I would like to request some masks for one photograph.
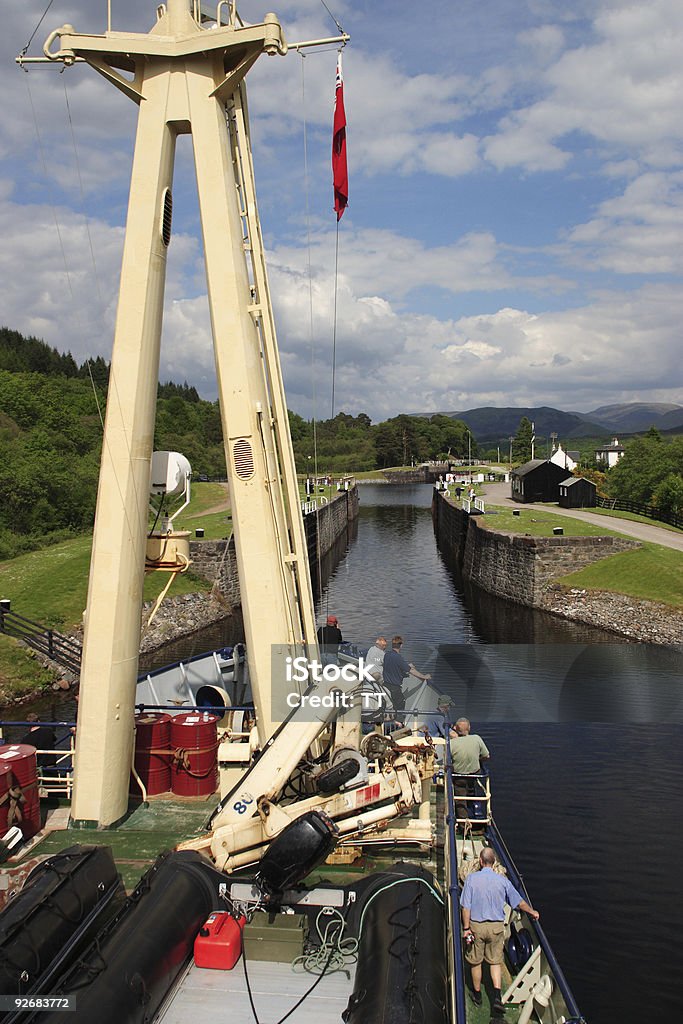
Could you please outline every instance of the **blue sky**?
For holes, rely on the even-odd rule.
[[[585,411],[614,401],[683,402],[681,359],[683,215],[682,185],[683,6],[676,0],[629,3],[616,0],[493,0],[487,4],[433,0],[410,6],[384,0],[327,4],[352,38],[344,53],[351,202],[340,224],[336,408],[378,419],[406,411],[462,410],[482,405],[551,405]],[[46,6],[29,0],[5,12],[0,69],[5,110],[0,127],[1,322],[83,357],[110,354],[136,107],[85,66],[20,70],[13,64]],[[248,78],[258,192],[289,406],[304,415],[329,416],[335,229],[329,160],[336,55],[333,51],[260,59]],[[216,395],[189,138],[179,146],[161,378],[192,382],[207,399]],[[67,21],[83,32],[104,30],[105,0],[55,0],[29,51],[38,54],[48,31]],[[320,0],[286,0],[274,5],[290,41],[337,33]],[[154,20],[154,2],[112,0],[114,28],[146,32]],[[251,0],[238,5],[245,21],[260,21],[267,8]],[[308,145],[309,191],[306,197],[303,154],[304,120]]]

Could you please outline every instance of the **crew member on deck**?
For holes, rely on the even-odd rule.
[[[481,761],[489,759],[490,755],[485,743],[479,735],[470,733],[471,725],[467,718],[461,717],[456,721],[455,725],[451,730],[451,738],[450,743],[453,775],[454,793],[456,801],[456,815],[459,820],[469,818],[467,802],[462,800],[463,797],[474,795],[476,780],[469,777],[479,775],[481,771]]]
[[[471,967],[473,992],[472,997],[476,1005],[481,1005],[482,964],[485,959],[489,965],[494,994],[492,1010],[495,1015],[505,1012],[501,997],[502,966],[504,947],[504,924],[506,903],[513,909],[520,909],[536,920],[541,916],[516,890],[506,876],[493,871],[496,860],[495,851],[490,847],[483,847],[479,856],[480,869],[470,872],[465,881],[461,898],[463,934],[467,947],[465,956]]]
[[[342,634],[338,624],[338,618],[334,615],[328,615],[325,626],[319,627],[317,633],[323,664],[332,664],[337,662],[339,645],[343,640]]]
[[[408,663],[401,654],[403,639],[399,634],[392,638],[392,649],[386,652],[383,663],[383,671],[384,683],[390,693],[395,711],[403,711],[405,707],[405,700],[402,688],[403,679],[411,675],[426,682],[431,679],[431,675],[421,673],[412,663]]]

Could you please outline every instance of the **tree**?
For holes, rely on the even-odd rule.
[[[520,421],[517,431],[512,443],[512,454],[513,462],[522,463],[528,462],[532,457],[532,447],[533,429],[531,421],[524,415]]]
[[[661,513],[667,516],[678,516],[683,515],[683,478],[680,474],[670,473],[662,480],[653,493],[653,502]]]
[[[637,438],[625,446],[625,453],[619,461],[608,473],[608,487],[610,496],[620,500],[643,504],[649,504],[657,487],[670,472],[681,472],[683,466],[676,466],[677,456],[676,447],[665,443],[658,431],[653,428],[643,437]]]

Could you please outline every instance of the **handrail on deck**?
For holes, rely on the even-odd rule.
[[[73,787],[73,765],[75,749],[75,738],[73,730],[76,723],[72,721],[26,721],[0,720],[0,744],[12,745],[20,741],[7,740],[4,735],[5,728],[27,729],[32,726],[47,726],[55,729],[64,727],[68,730],[57,743],[68,739],[68,748],[62,745],[51,748],[36,748],[37,756],[37,783],[42,796],[61,796],[71,799]],[[41,756],[54,756],[56,760],[49,764],[40,764]]]
[[[448,884],[448,905],[451,921],[451,952],[453,971],[451,986],[452,1009],[455,1022],[466,1021],[466,990],[461,928],[460,897],[458,878],[457,840],[456,833],[457,824],[450,743],[446,741],[444,763],[445,771],[446,817],[446,840],[445,855],[446,877]]]
[[[544,930],[537,920],[529,919],[529,924],[532,928],[544,955],[552,972],[553,978],[559,988],[568,1010],[571,1015],[571,1019],[581,1024],[584,1020],[561,968],[553,952]],[[523,896],[527,902],[532,904],[522,877],[518,871],[503,839],[494,821],[491,821],[490,840],[499,860],[506,870],[507,875],[513,885]]]
[[[456,824],[463,825],[469,821],[474,821],[478,824],[488,824],[492,823],[490,778],[487,769],[482,769],[478,774],[465,774],[453,773],[454,778],[475,782],[475,790],[478,786],[480,791],[472,794],[458,795],[455,803],[485,803],[485,815],[474,818],[456,818]]]

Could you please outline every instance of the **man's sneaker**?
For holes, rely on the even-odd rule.
[[[492,1013],[495,1017],[504,1019],[504,1016],[506,1008],[505,1006],[499,998],[495,998],[492,1007]]]
[[[470,995],[473,1001],[476,1006],[482,1006],[482,996],[481,991],[472,990],[470,990]]]

